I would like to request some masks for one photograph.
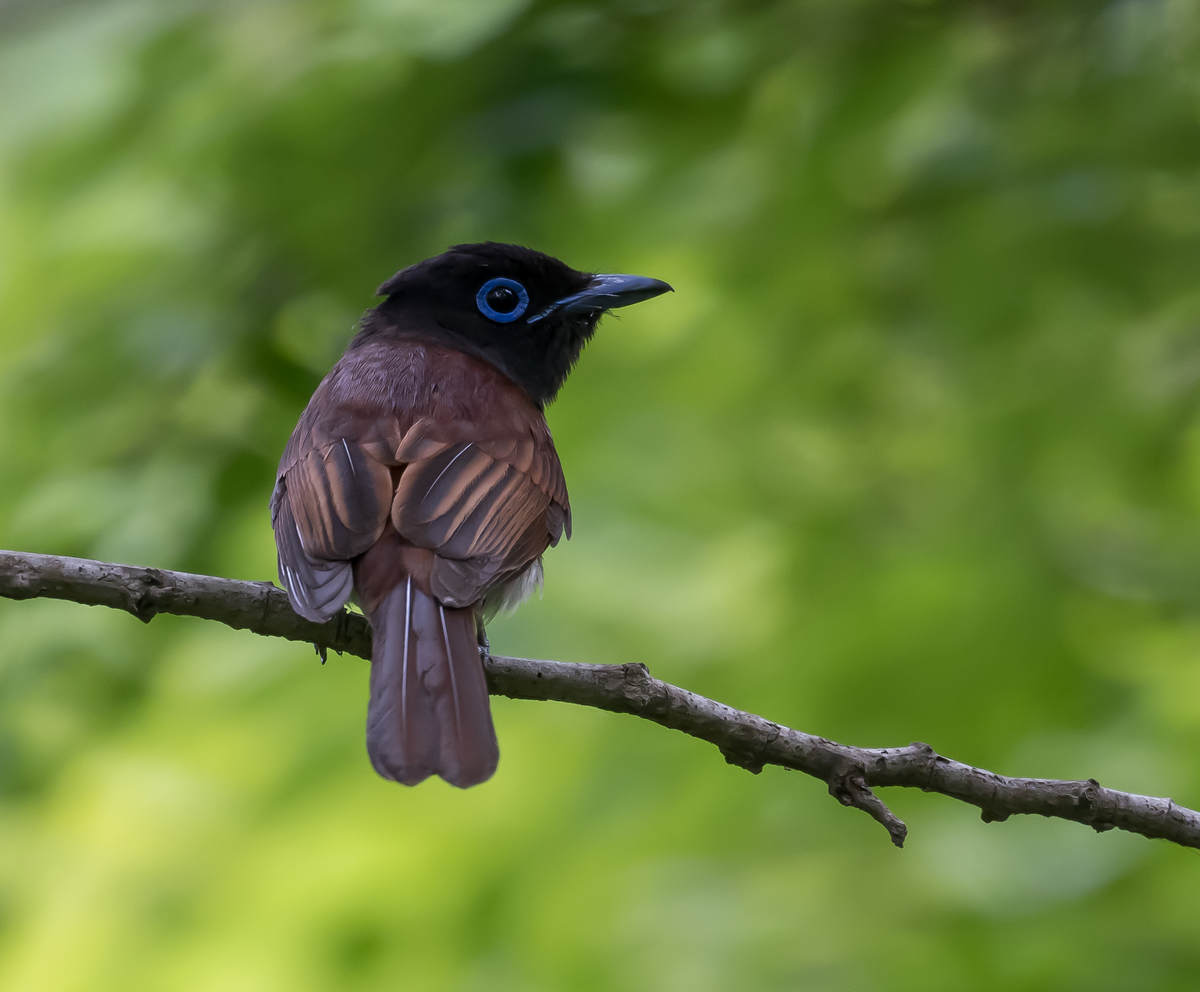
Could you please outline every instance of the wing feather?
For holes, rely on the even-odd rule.
[[[530,431],[500,433],[496,426],[461,423],[439,425],[423,420],[413,426],[396,453],[413,457],[403,468],[392,506],[392,524],[407,541],[437,552],[431,576],[434,595],[452,607],[481,601],[492,586],[522,572],[534,562],[551,542],[559,540],[570,513],[561,468],[547,431],[542,439]]]
[[[426,578],[432,594],[449,607],[479,604],[493,587],[513,581],[535,564],[547,546],[570,534],[570,508],[561,466],[541,412],[511,383],[473,357],[420,345],[349,353],[318,388],[284,452],[272,505],[281,579],[298,613],[320,621],[332,616],[352,592],[352,563],[378,541],[390,522],[406,543],[435,552]]]
[[[296,611],[307,618],[321,623],[332,617],[350,597],[353,581],[350,559],[366,551],[382,532],[392,500],[391,470],[350,439],[343,437],[303,452],[279,478],[272,500],[272,519],[276,538],[280,578]]]

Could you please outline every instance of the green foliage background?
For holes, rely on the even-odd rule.
[[[277,455],[312,388],[343,347],[374,286],[398,268],[465,239],[520,240],[588,269],[638,272],[671,280],[678,292],[607,320],[550,415],[575,503],[576,537],[548,557],[546,596],[491,629],[498,651],[581,661],[647,661],[659,676],[809,731],[862,745],[927,741],[957,758],[1013,774],[1087,778],[1200,806],[1200,287],[1200,10],[1185,0],[1063,3],[332,0],[225,2],[6,4],[0,37],[0,545],[258,579],[274,575],[266,505]],[[838,808],[818,783],[774,769],[752,778],[700,743],[627,718],[561,705],[495,701],[504,759],[494,782],[464,794],[434,783],[409,792],[373,777],[362,749],[366,665],[192,620],[162,617],[148,627],[112,612],[41,600],[0,605],[0,986],[22,990],[613,989],[1196,989],[1200,966],[1196,854],[1139,838],[1036,819],[984,826],[970,807],[914,792],[885,796],[913,830],[903,853],[863,814]]]

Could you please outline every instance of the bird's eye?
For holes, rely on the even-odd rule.
[[[476,295],[476,305],[481,314],[490,320],[499,323],[510,323],[522,316],[529,305],[529,295],[525,288],[517,281],[506,278],[493,278],[484,283]]]

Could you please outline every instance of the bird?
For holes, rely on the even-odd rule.
[[[542,553],[571,533],[571,511],[564,474],[545,415],[604,312],[671,292],[667,282],[642,276],[582,272],[543,252],[512,244],[488,242],[459,245],[396,273],[375,291],[384,300],[364,314],[344,355],[318,385],[283,450],[270,503],[280,579],[295,612],[312,622],[328,622],[353,597],[373,629],[365,744],[372,767],[385,779],[412,786],[434,775],[463,789],[491,778],[500,758],[485,679],[486,624],[496,613],[513,609],[542,583]]]

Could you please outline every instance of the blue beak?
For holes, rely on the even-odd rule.
[[[534,323],[553,313],[597,313],[618,307],[626,306],[647,300],[674,290],[669,284],[660,280],[641,276],[621,274],[601,274],[595,276],[583,290],[558,300],[528,319],[527,323]]]

